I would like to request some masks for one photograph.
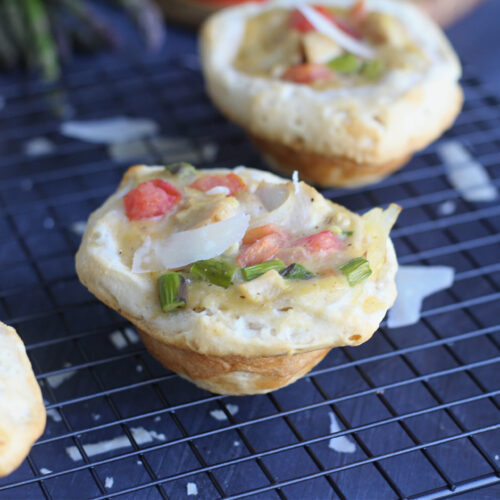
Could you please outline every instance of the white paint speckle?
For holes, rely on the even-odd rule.
[[[454,269],[447,266],[400,266],[396,276],[396,282],[398,294],[395,304],[389,311],[387,324],[389,328],[396,328],[411,325],[417,323],[420,318],[421,309],[424,298],[437,292],[448,288],[453,284],[454,278]]]
[[[442,216],[448,216],[453,214],[456,210],[456,203],[452,200],[447,200],[439,205],[438,208],[438,214]]]
[[[52,473],[53,471],[47,468],[43,467],[41,468],[40,469],[40,473],[45,475],[48,474]]]
[[[452,140],[441,143],[437,148],[437,152],[444,164],[449,182],[461,195],[465,200],[475,202],[482,202],[495,200],[498,195],[496,187],[492,182],[485,167],[473,158],[465,147],[459,142],[455,140]]]
[[[138,364],[136,367],[136,371],[139,373],[143,372],[144,368],[142,365]]]
[[[166,164],[181,161],[194,164],[211,161],[216,157],[218,148],[215,144],[207,143],[201,145],[199,149],[195,147],[191,140],[184,137],[173,137],[155,136],[145,140],[141,139],[119,143],[110,144],[108,148],[108,153],[111,159],[115,161],[129,161],[143,159],[151,156],[152,152],[162,157]]]
[[[157,423],[161,421],[162,419],[160,415],[159,415],[154,418],[154,422]]]
[[[60,134],[73,138],[92,143],[111,144],[125,143],[145,137],[157,135],[160,126],[153,120],[146,118],[132,118],[120,116],[101,119],[74,121],[67,121],[62,123],[60,129]]]
[[[70,226],[71,231],[75,234],[81,237],[84,233],[86,228],[86,221],[74,221]]]
[[[70,378],[76,374],[76,371],[68,371],[62,373],[50,376],[49,375],[46,379],[51,388],[57,389],[55,388],[57,388],[63,383]],[[66,368],[72,366],[70,362],[66,362],[62,365]]]
[[[331,438],[328,445],[330,449],[342,453],[352,453],[356,451],[356,446],[354,442],[349,439],[346,435],[337,437]],[[330,433],[332,434],[341,431],[341,429],[333,412],[329,412],[330,424]]]
[[[43,227],[46,229],[52,229],[55,227],[55,223],[54,219],[50,217],[46,217],[43,221]]]
[[[86,454],[90,457],[127,447],[132,445],[126,435],[122,435],[112,439],[94,443],[88,443],[83,445],[83,448]],[[165,434],[147,430],[142,427],[131,428],[132,435],[137,444],[140,445],[151,443],[155,440],[162,441],[166,439]],[[73,461],[83,460],[80,452],[76,446],[70,446],[65,448],[68,455]]]
[[[233,446],[238,447],[241,445],[240,441],[236,440],[234,441],[233,442]]]
[[[113,487],[114,483],[114,478],[112,477],[106,477],[105,480],[104,486],[106,489],[110,489]]]
[[[495,455],[494,458],[495,460],[499,460],[500,459],[500,455]]]
[[[189,496],[197,496],[198,494],[198,489],[196,483],[188,482],[186,486],[187,494]]]
[[[97,413],[91,413],[91,416],[92,420],[97,422],[98,421],[101,419],[101,415]]]
[[[116,330],[109,335],[109,338],[111,342],[117,350],[119,350],[123,349],[127,346],[127,342],[126,339],[123,334],[120,330]]]
[[[46,409],[46,413],[48,417],[50,417],[53,421],[57,423],[62,421],[62,418],[58,410],[54,408],[49,408],[51,409]],[[49,403],[44,397],[43,402],[45,406],[49,405]]]
[[[139,342],[140,339],[138,334],[137,333],[134,329],[130,327],[126,327],[124,330],[125,335],[129,341],[129,342],[134,343],[135,343]]]
[[[27,156],[41,156],[46,155],[52,153],[55,149],[54,143],[45,137],[35,137],[26,141],[23,146],[24,152]]]
[[[220,409],[216,409],[209,412],[212,417],[218,421],[223,421],[227,420],[227,417],[224,411]],[[229,413],[234,416],[239,410],[239,409],[238,405],[234,404],[226,404],[226,407]]]
[[[47,416],[51,418],[53,421],[57,423],[62,421],[62,418],[59,412],[59,411],[54,408],[52,408],[46,410]]]

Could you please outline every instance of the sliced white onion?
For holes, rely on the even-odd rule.
[[[255,193],[261,201],[265,208],[269,211],[275,210],[279,207],[286,201],[289,196],[290,192],[288,184],[274,184],[266,182],[261,182],[257,188]]]
[[[299,191],[299,175],[297,170],[295,170],[292,175],[292,182],[293,180],[295,194],[297,194]]]
[[[238,214],[225,220],[194,229],[175,233],[165,239],[152,241],[148,237],[144,244],[136,251],[133,261],[132,272],[140,273],[179,268],[198,261],[212,258],[221,254],[234,244],[240,242],[248,227],[250,217],[245,214]]]
[[[347,51],[358,56],[369,59],[374,58],[375,54],[373,49],[367,45],[353,38],[340,29],[311,7],[306,5],[296,7],[303,15],[314,27],[318,31],[329,37],[337,43]]]
[[[262,182],[259,186],[256,193],[269,212],[252,220],[252,228],[271,223],[280,225],[293,227],[295,232],[300,232],[310,227],[312,214],[312,204],[309,195],[304,188],[304,183],[298,183],[271,184]]]
[[[230,194],[230,189],[225,186],[216,186],[205,192],[205,194],[210,195],[215,195],[222,194],[226,195],[226,196]]]
[[[312,214],[312,209],[311,196],[304,188],[304,183],[297,182],[294,191],[294,199],[289,218],[289,223],[298,232],[310,227]]]

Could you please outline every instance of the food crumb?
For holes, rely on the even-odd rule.
[[[48,474],[52,473],[52,470],[48,469],[49,468],[42,467],[41,469],[40,467],[40,472],[45,475]]]
[[[113,487],[114,482],[114,478],[112,477],[106,477],[105,479],[105,483],[104,485],[106,489],[109,489]]]
[[[234,441],[233,442],[233,446],[237,447],[240,446],[241,442],[240,444],[240,441],[236,440]]]

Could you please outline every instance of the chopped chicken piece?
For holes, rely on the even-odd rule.
[[[305,55],[307,62],[322,64],[331,60],[342,54],[342,48],[334,41],[329,37],[317,31],[309,31],[303,35],[302,41]]]
[[[362,30],[365,35],[376,44],[389,44],[394,47],[402,47],[408,44],[409,38],[404,26],[399,20],[385,13],[379,12],[370,12],[364,19],[362,23]]]
[[[235,215],[238,211],[239,203],[237,199],[233,197],[227,197],[224,194],[213,196],[214,199],[205,204],[195,203],[180,211],[175,215],[176,221],[182,230],[194,229],[227,219]]]
[[[270,270],[261,276],[251,281],[239,285],[239,291],[241,295],[253,302],[259,304],[270,301],[278,297],[287,287],[285,280],[280,276],[278,272],[274,270]]]

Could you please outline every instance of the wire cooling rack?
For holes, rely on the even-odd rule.
[[[449,183],[434,145],[414,158],[407,167],[378,184],[364,189],[324,191],[327,196],[355,211],[396,201],[405,208],[392,235],[401,264],[452,265],[457,272],[453,287],[425,299],[421,321],[410,327],[388,330],[384,323],[373,339],[360,347],[335,349],[307,377],[272,394],[238,398],[217,396],[201,390],[164,369],[150,357],[127,322],[93,298],[77,281],[73,262],[84,220],[115,188],[129,163],[110,160],[108,146],[69,139],[59,134],[60,120],[53,114],[54,103],[69,102],[75,119],[91,119],[120,115],[148,117],[158,122],[167,142],[144,140],[140,161],[153,163],[187,159],[202,167],[245,165],[266,168],[241,131],[224,120],[206,98],[196,56],[123,63],[105,61],[68,72],[60,89],[46,88],[29,80],[5,82],[0,89],[6,103],[0,114],[0,319],[16,327],[25,342],[48,408],[47,429],[18,471],[0,480],[0,498],[150,498],[354,499],[441,498],[454,495],[482,500],[500,497],[500,307],[500,204],[465,202]],[[500,187],[500,101],[483,90],[476,78],[467,76],[463,82],[467,98],[463,113],[446,137],[460,141],[488,172],[495,187]],[[42,137],[53,145],[40,156],[26,155],[27,142]]]

